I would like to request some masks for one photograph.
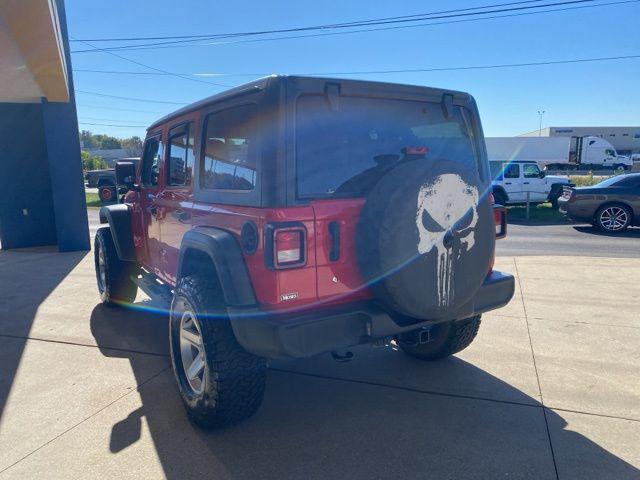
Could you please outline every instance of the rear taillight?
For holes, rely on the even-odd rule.
[[[290,268],[300,266],[305,263],[304,247],[305,231],[303,228],[296,227],[288,228],[276,229],[273,234],[273,251],[274,255],[273,262],[275,268]]]
[[[495,222],[496,239],[501,239],[506,237],[507,231],[507,215],[506,208],[501,205],[493,205],[494,224]]]

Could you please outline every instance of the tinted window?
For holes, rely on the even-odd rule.
[[[183,125],[172,129],[169,133],[169,142],[168,146],[169,150],[167,162],[167,185],[172,186],[190,186],[193,174],[194,156],[193,150],[194,146],[193,131],[190,125]]]
[[[613,185],[617,187],[636,187],[640,186],[640,175],[634,175],[632,176],[623,176],[623,178],[616,181]],[[618,178],[620,177],[616,177],[614,178]]]
[[[364,194],[395,164],[404,160],[422,159],[426,161],[453,160],[464,164],[477,173],[478,167],[473,131],[469,124],[468,114],[461,107],[454,107],[449,118],[445,118],[441,104],[411,101],[349,97],[339,97],[339,103],[332,105],[325,96],[306,96],[300,97],[297,103],[296,122],[296,152],[297,192],[300,197],[335,196],[359,196]]]
[[[608,178],[592,186],[597,187],[604,188],[614,186],[630,186],[626,183],[634,181],[630,179],[634,179],[638,180],[638,176],[636,175],[631,176],[631,175],[628,176],[622,175],[612,177]]]
[[[524,178],[539,178],[540,176],[540,171],[539,167],[535,164],[523,164],[523,170]]]
[[[504,171],[504,177],[507,178],[519,178],[520,174],[520,168],[518,164],[510,164],[508,165],[507,165]]]
[[[245,190],[253,190],[256,184],[256,161],[258,153],[258,127],[255,117],[257,107],[253,105],[244,105],[215,113],[207,116],[201,185],[204,189]]]
[[[146,141],[143,155],[141,176],[142,184],[146,186],[155,186],[158,184],[159,172],[163,151],[163,146],[159,136],[150,138]]]

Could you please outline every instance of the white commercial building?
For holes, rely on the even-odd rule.
[[[520,135],[528,137],[534,136],[557,137],[572,137],[597,136],[603,138],[613,145],[619,155],[623,155],[640,154],[640,125],[633,127],[548,127],[538,130]]]

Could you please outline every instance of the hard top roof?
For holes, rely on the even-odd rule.
[[[234,87],[197,101],[166,115],[153,123],[148,127],[147,131],[155,129],[164,123],[191,111],[196,110],[209,104],[242,94],[263,90],[272,83],[289,79],[294,80],[298,79],[319,80],[326,82],[333,83],[339,82],[367,86],[391,86],[416,89],[433,90],[441,90],[450,94],[468,96],[468,94],[463,92],[446,89],[440,89],[424,86],[365,80],[333,78],[329,77],[290,75],[278,75],[274,74],[251,82]]]

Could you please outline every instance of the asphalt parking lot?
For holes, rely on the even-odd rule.
[[[91,253],[54,254],[45,249],[0,252],[0,478],[48,478],[423,478],[640,479],[640,371],[639,258],[607,258],[582,249],[572,255],[550,251],[530,256],[508,253],[505,240],[498,250],[497,267],[517,276],[517,292],[509,306],[485,316],[477,340],[465,351],[447,360],[426,364],[389,349],[357,348],[352,363],[335,363],[329,355],[298,361],[272,362],[265,401],[257,415],[241,425],[216,432],[202,432],[187,423],[167,360],[167,318],[141,293],[135,309],[109,309],[98,303]],[[610,245],[630,239],[606,238]],[[587,244],[601,238],[585,234]]]

